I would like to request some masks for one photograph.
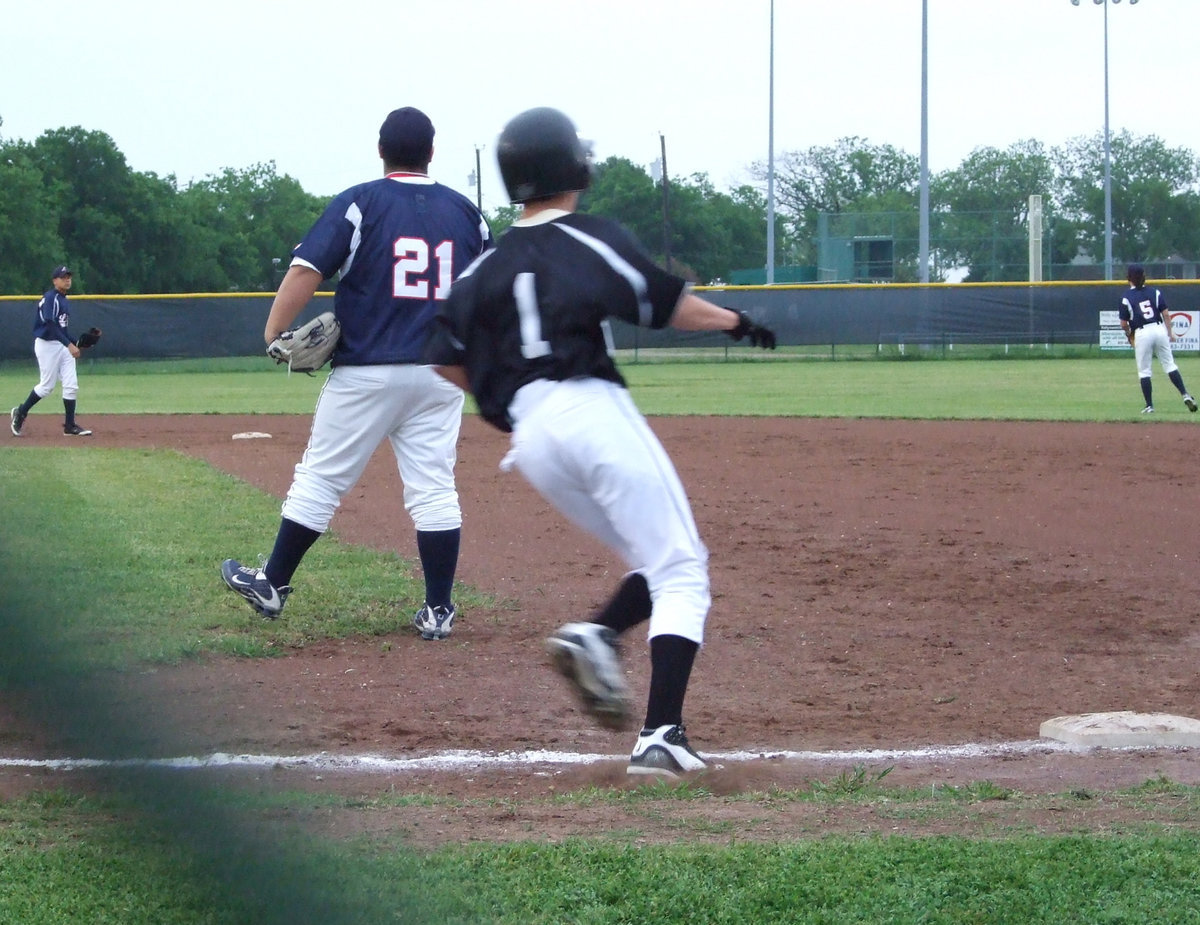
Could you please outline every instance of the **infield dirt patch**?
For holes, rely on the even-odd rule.
[[[1040,722],[1063,714],[1123,710],[1200,715],[1199,638],[1194,428],[1184,423],[1072,424],[682,417],[650,419],[681,474],[711,556],[713,606],[685,711],[690,736],[699,751],[893,749],[1037,739]],[[614,761],[565,771],[369,776],[277,771],[242,772],[258,782],[338,788],[352,792],[411,790],[502,799],[559,793],[586,784],[625,786],[622,762],[632,734],[603,731],[582,716],[543,656],[542,639],[560,623],[585,616],[607,596],[624,571],[613,555],[564,521],[517,476],[497,470],[508,439],[468,416],[460,443],[458,480],[465,518],[459,579],[504,601],[497,611],[463,611],[448,642],[422,642],[413,631],[381,639],[323,643],[271,660],[214,659],[127,678],[121,695],[136,703],[153,691],[163,710],[179,716],[181,742],[196,753],[304,754],[314,752],[410,755],[453,748],[499,751],[541,749],[613,755]],[[194,455],[281,499],[308,437],[308,416],[88,416],[94,435],[74,447],[163,447]],[[889,784],[933,787],[986,780],[1027,793],[1127,787],[1158,776],[1200,784],[1193,754],[1179,750],[1066,754],[1034,751],[1023,756],[890,762]],[[417,558],[391,451],[381,447],[332,523],[340,538]],[[591,831],[594,820],[545,807],[518,819],[494,809],[425,824],[448,838],[558,836]],[[846,766],[765,760],[730,766],[709,779],[717,793],[830,779]],[[648,670],[643,639],[629,639],[624,657],[636,703],[645,700]],[[230,537],[228,550],[212,550],[214,582],[221,557],[270,551],[274,522],[252,537]],[[34,415],[21,445],[63,445],[60,429]],[[289,611],[304,607],[302,565]],[[271,439],[233,440],[235,432],[270,432]]]

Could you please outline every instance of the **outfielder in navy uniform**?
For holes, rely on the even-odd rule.
[[[52,393],[56,385],[61,383],[62,397],[65,415],[63,428],[64,436],[90,436],[93,432],[77,423],[75,418],[78,389],[76,361],[81,355],[81,349],[69,333],[69,311],[67,294],[72,284],[72,271],[64,264],[53,269],[52,287],[46,291],[37,304],[33,328],[35,354],[39,367],[40,379],[21,405],[10,409],[10,429],[12,434],[19,437],[31,408],[38,402]]]
[[[568,117],[556,110],[541,107],[518,115],[502,130],[496,153],[509,198],[523,206],[521,216],[492,249],[464,271],[441,308],[426,356],[446,378],[472,392],[485,419],[513,438],[502,468],[516,468],[561,513],[611,547],[631,569],[609,602],[588,622],[566,623],[546,641],[554,662],[580,695],[585,709],[607,726],[623,727],[630,709],[617,647],[619,635],[648,620],[651,673],[646,716],[627,768],[629,773],[673,776],[707,767],[689,744],[683,724],[683,703],[710,605],[707,559],[684,489],[667,454],[633,403],[607,348],[608,316],[649,327],[725,331],[759,346],[774,347],[775,335],[743,314],[712,304],[691,293],[686,282],[655,265],[622,227],[602,217],[574,213],[591,176],[591,156]]]
[[[292,590],[290,582],[303,556],[328,526],[343,496],[357,481],[382,440],[390,441],[403,485],[404,505],[414,524],[425,585],[425,602],[412,620],[424,639],[444,639],[450,634],[456,614],[451,595],[460,548],[461,511],[453,473],[463,405],[463,393],[421,362],[437,303],[445,299],[454,277],[493,243],[490,228],[471,200],[428,177],[435,129],[426,114],[409,106],[390,113],[380,129],[378,148],[386,176],[351,188],[336,196],[298,246],[269,313],[263,337],[268,345],[291,325],[323,281],[340,272],[333,308],[342,332],[315,410],[310,438],[282,507],[282,518],[272,552],[262,568],[248,567],[231,558],[221,563],[223,581],[268,620],[278,616]]]
[[[1152,361],[1156,356],[1162,368],[1181,395],[1189,412],[1197,412],[1197,403],[1187,391],[1174,359],[1171,343],[1177,339],[1171,325],[1171,317],[1165,297],[1159,289],[1147,285],[1144,268],[1137,264],[1131,264],[1127,271],[1127,280],[1131,287],[1122,298],[1119,310],[1121,325],[1134,350],[1140,384],[1145,403],[1142,414],[1153,413],[1151,369]]]

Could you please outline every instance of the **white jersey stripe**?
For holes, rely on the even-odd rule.
[[[620,275],[627,281],[633,290],[638,302],[639,325],[649,326],[652,319],[652,307],[648,298],[648,286],[646,278],[606,243],[571,226],[564,223],[557,223],[552,226],[567,233],[597,253]]]
[[[339,270],[340,274],[344,275],[350,270],[360,245],[362,236],[361,226],[363,219],[362,213],[357,204],[352,202],[346,212],[345,218],[354,228],[348,255]]]

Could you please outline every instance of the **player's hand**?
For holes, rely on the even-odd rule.
[[[72,357],[77,359],[81,357],[82,353],[78,346],[72,343],[67,345],[68,346],[68,350]]]
[[[744,337],[748,338],[750,345],[767,349],[776,349],[776,336],[773,331],[754,322],[746,312],[733,309],[729,309],[737,314],[739,320],[736,327],[725,332],[735,341],[741,341]]]

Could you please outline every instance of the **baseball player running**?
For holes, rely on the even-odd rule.
[[[331,361],[333,366],[316,405],[310,438],[282,507],[282,518],[271,555],[260,569],[227,558],[220,569],[225,583],[267,619],[277,618],[292,590],[290,582],[303,556],[328,526],[343,496],[356,483],[377,446],[389,440],[403,484],[404,505],[414,524],[425,585],[425,602],[412,621],[424,639],[445,639],[451,632],[456,613],[451,596],[460,547],[461,512],[453,474],[464,395],[420,361],[432,318],[458,273],[492,244],[492,232],[471,200],[428,177],[435,129],[426,114],[410,106],[390,112],[380,130],[378,148],[385,177],[349,188],[334,199],[297,247],[268,315],[264,335],[268,345],[291,325],[323,281],[340,272],[333,308],[342,332]]]
[[[722,330],[759,346],[774,347],[775,335],[740,313],[709,303],[690,292],[685,281],[654,265],[624,228],[606,219],[574,212],[591,176],[591,157],[569,118],[555,109],[539,108],[518,115],[505,126],[496,148],[500,171],[511,200],[522,205],[521,215],[496,246],[464,271],[440,310],[426,356],[443,376],[472,392],[485,419],[513,438],[502,468],[516,468],[561,513],[611,547],[631,568],[611,599],[590,621],[565,624],[546,641],[556,665],[574,686],[587,710],[608,726],[622,726],[630,709],[616,642],[621,634],[648,620],[651,677],[645,720],[628,763],[628,773],[673,776],[706,768],[685,734],[682,706],[710,606],[707,556],[681,483],[668,456],[632,400],[606,346],[608,316],[656,329],[669,325],[686,330]]]
[[[1190,412],[1197,412],[1197,402],[1186,390],[1182,377],[1174,360],[1171,343],[1177,339],[1171,325],[1171,315],[1162,292],[1154,286],[1147,286],[1144,267],[1133,263],[1127,269],[1127,280],[1131,287],[1122,298],[1119,310],[1121,326],[1134,350],[1140,384],[1145,402],[1142,414],[1153,414],[1151,369],[1153,357],[1157,357],[1163,370],[1182,396],[1183,401]]]
[[[63,432],[66,436],[90,436],[92,431],[78,424],[75,418],[78,389],[76,361],[81,355],[81,349],[68,333],[69,311],[67,294],[72,284],[72,272],[66,265],[60,265],[52,272],[52,287],[46,291],[37,304],[33,328],[35,354],[39,368],[40,378],[22,404],[10,409],[10,428],[13,435],[19,437],[29,412],[35,404],[52,393],[56,385],[60,383],[65,414]]]

